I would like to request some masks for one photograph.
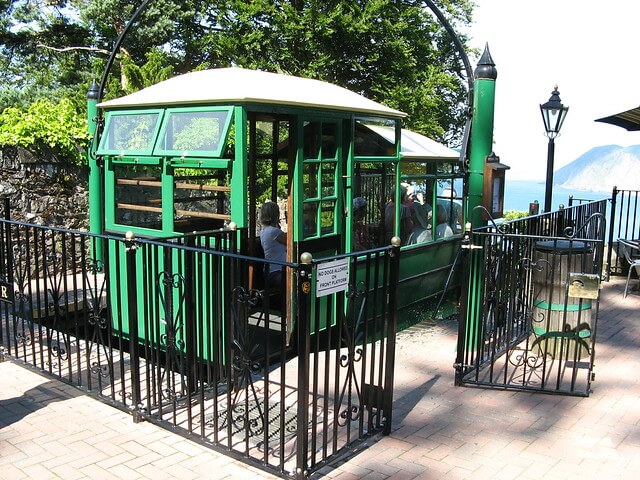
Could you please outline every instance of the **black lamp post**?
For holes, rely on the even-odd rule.
[[[546,184],[545,195],[544,212],[549,212],[551,209],[553,181],[554,147],[554,139],[559,133],[569,108],[563,105],[560,99],[557,85],[556,85],[548,102],[540,105],[540,109],[542,114],[546,133],[549,139],[548,150]]]

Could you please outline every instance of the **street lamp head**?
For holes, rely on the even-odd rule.
[[[559,133],[569,108],[569,107],[563,105],[560,99],[557,85],[556,84],[548,102],[540,105],[540,108],[542,115],[547,136],[551,139],[555,138]]]

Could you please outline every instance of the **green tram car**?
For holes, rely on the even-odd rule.
[[[250,256],[260,256],[258,209],[267,200],[280,204],[282,229],[287,233],[287,262],[298,262],[303,251],[311,253],[316,260],[357,250],[353,204],[366,202],[365,224],[370,248],[388,245],[392,235],[402,239],[398,305],[405,308],[430,298],[438,299],[446,288],[454,288],[461,282],[456,260],[465,223],[466,176],[457,152],[401,127],[406,115],[338,86],[315,80],[238,68],[221,68],[184,74],[123,97],[98,104],[105,121],[98,132],[89,157],[103,168],[92,170],[90,215],[92,233],[123,235],[130,230],[138,237],[165,238],[221,229],[233,224],[246,232],[240,250]],[[419,236],[402,228],[403,202],[410,206],[414,228],[422,228]],[[108,281],[126,284],[126,268],[119,268]],[[122,252],[109,251],[109,258],[125,263]],[[123,248],[112,243],[108,249]]]

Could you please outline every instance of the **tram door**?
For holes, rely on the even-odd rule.
[[[280,208],[280,226],[287,234],[288,241],[287,250],[287,261],[294,261],[293,250],[293,233],[295,216],[293,212],[292,181],[297,149],[295,129],[296,125],[291,116],[256,112],[248,112],[248,198],[248,253],[252,256],[259,256],[263,254],[259,236],[259,209],[266,201],[276,202]],[[252,287],[260,286],[265,279],[260,265],[249,268],[249,280]],[[286,318],[290,319],[291,307],[290,294],[282,305],[286,310]],[[291,292],[292,281],[290,272],[285,278],[286,286],[285,291]],[[286,330],[291,331],[290,323]]]
[[[296,203],[301,207],[299,210],[295,250],[298,259],[303,252],[310,252],[316,261],[345,252],[345,215],[344,198],[345,192],[343,174],[345,170],[343,139],[343,124],[341,120],[331,119],[310,119],[302,122],[303,138],[303,147],[299,153],[297,176],[297,187]],[[323,313],[337,308],[333,300],[333,296],[324,296],[319,298],[313,293],[312,298],[312,311],[321,313],[312,317],[311,332],[324,330],[332,327],[327,322],[327,318],[336,319],[335,314],[327,315]]]
[[[344,170],[342,136],[342,121],[333,119],[324,120],[306,120],[302,122],[303,138],[302,158],[299,170],[299,192],[296,204],[301,206],[298,217],[298,227],[295,235],[297,256],[304,252],[310,252],[315,259],[331,256],[344,252],[345,243],[344,239],[345,223],[342,174]]]
[[[287,261],[298,262],[301,253],[309,252],[317,259],[343,252],[345,244],[343,235],[345,228],[342,176],[344,170],[342,136],[343,127],[341,119],[307,119],[296,117],[258,113],[250,113],[248,117],[249,123],[249,254],[256,254],[259,250],[258,208],[266,201],[279,202],[281,213],[281,227],[288,232]],[[286,291],[293,292],[294,280],[289,274],[286,279]],[[286,297],[287,319],[291,319],[291,308],[290,295]],[[257,277],[259,273],[254,271],[249,274]]]

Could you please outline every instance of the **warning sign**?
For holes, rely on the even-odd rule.
[[[318,265],[316,273],[316,297],[320,297],[346,290],[348,286],[348,273],[349,267],[347,258],[342,259]]]
[[[13,303],[13,285],[9,283],[3,282],[5,281],[0,281],[0,302],[9,303]]]

